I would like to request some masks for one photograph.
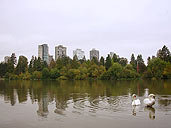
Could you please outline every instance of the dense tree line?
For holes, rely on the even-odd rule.
[[[59,58],[57,61],[52,60],[49,65],[45,62],[38,58],[33,56],[29,63],[28,60],[25,56],[20,56],[17,64],[15,54],[12,54],[11,57],[7,63],[0,63],[0,77],[7,79],[24,79],[28,80],[33,79],[31,80],[40,79],[59,79],[65,80],[67,79],[76,80],[93,79],[112,80],[128,79],[147,78],[156,78],[167,79],[171,78],[171,55],[169,49],[164,45],[163,48],[159,49],[156,56],[148,57],[147,65],[145,65],[144,61],[141,54],[135,58],[134,54],[131,55],[131,60],[129,64],[127,59],[123,57],[118,57],[120,55],[114,54],[112,58],[109,54],[106,58],[101,57],[99,62],[95,56],[92,60],[88,60],[84,57],[82,60],[78,60],[77,56],[74,56],[73,59],[66,57]]]

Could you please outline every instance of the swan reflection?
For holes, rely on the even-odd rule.
[[[146,107],[145,106],[144,111],[149,113],[149,118],[153,120],[155,119],[155,108],[151,107]]]
[[[137,112],[140,110],[140,106],[131,106],[133,107],[132,114],[134,116],[136,116]]]

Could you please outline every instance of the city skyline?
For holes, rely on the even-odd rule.
[[[32,56],[40,57],[39,56],[39,47],[45,45],[49,46],[48,47],[48,55],[49,53],[48,59],[49,63],[52,59],[52,57],[55,61],[56,60],[55,57],[56,59],[55,54],[56,54],[55,50],[54,51],[54,53],[52,53],[49,47],[50,47],[50,45],[46,43],[42,43],[42,44],[39,43],[37,47],[38,47],[37,50],[37,54],[33,55],[33,54],[28,57],[26,56],[28,60],[29,62],[32,58]],[[121,56],[115,52],[111,51],[110,51],[105,55],[104,56],[100,54],[101,53],[99,49],[98,50],[95,48],[91,48],[90,50],[86,52],[83,50],[83,51],[86,58],[87,59],[91,60],[90,55],[91,57],[90,53],[91,54],[90,52],[93,50],[96,50],[100,53],[98,53],[99,55],[99,59],[98,57],[99,61],[101,57],[102,57],[106,58],[109,54],[111,58],[114,53],[116,53],[119,57],[123,57],[125,56]],[[69,52],[67,51],[68,49],[69,48],[61,44],[57,45],[55,45],[54,48],[51,49],[55,49],[57,48],[55,47],[61,46],[65,48],[66,48],[66,56],[70,56],[68,57],[73,58],[74,56],[73,52],[76,50],[81,50],[83,49],[77,48],[72,50],[72,55],[68,55],[67,53]],[[20,58],[18,57],[23,55],[25,56],[24,54],[20,54],[18,55],[14,52],[11,53],[5,56],[3,56],[2,61],[0,58],[0,62],[4,62],[7,61],[7,57],[10,57],[12,53],[16,54],[16,56],[17,60]],[[156,53],[155,53],[150,56],[147,57],[152,57],[153,55],[156,56],[156,55],[158,50],[162,48],[163,47],[159,48],[158,48],[156,52]],[[147,58],[145,58],[143,57],[145,63],[147,63]],[[130,58],[124,57],[128,59],[128,63],[130,60],[131,56],[130,54]],[[136,56],[140,54],[135,55],[137,54],[133,53],[135,56],[136,57],[138,57]],[[170,49],[169,46],[168,48]],[[142,53],[141,55],[143,56]],[[40,58],[43,60],[41,57]]]
[[[8,56],[12,53],[16,53],[16,56],[23,55],[27,57],[30,61],[32,55],[37,55],[37,46],[41,43],[45,43],[49,44],[50,53],[49,54],[54,56],[55,46],[61,44],[67,47],[67,53],[72,59],[73,50],[79,48],[85,50],[85,57],[89,59],[89,53],[90,49],[95,48],[100,51],[100,55],[105,57],[111,52],[115,52],[121,57],[125,57],[129,60],[132,53],[136,56],[141,53],[145,62],[148,56],[156,55],[157,50],[164,45],[171,49],[171,9],[169,5],[171,5],[171,0],[166,0],[162,1],[158,0],[145,0],[141,1],[133,0],[119,0],[121,1],[113,0],[87,0],[83,2],[79,0],[65,0],[61,1],[57,0],[46,0],[42,1],[38,0],[26,0],[22,1],[20,0],[10,1],[2,0],[0,3],[0,42],[1,46],[0,49],[0,61],[3,61],[4,56]]]

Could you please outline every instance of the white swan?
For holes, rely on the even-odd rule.
[[[136,98],[136,94],[133,94],[132,97],[132,106],[137,106],[141,104],[140,100]]]
[[[144,100],[144,104],[149,107],[152,107],[155,103],[155,95],[154,94],[150,94],[147,99],[146,97]]]

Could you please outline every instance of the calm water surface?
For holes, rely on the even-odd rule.
[[[145,81],[140,81],[0,81],[0,128],[105,128],[125,128],[123,127],[132,128],[171,128],[171,81]],[[133,93],[137,94],[142,103],[142,100],[150,93],[154,93],[156,96],[156,104],[151,108],[146,108],[143,104],[138,107],[131,107],[131,96]]]

